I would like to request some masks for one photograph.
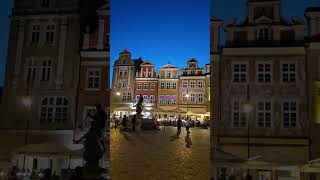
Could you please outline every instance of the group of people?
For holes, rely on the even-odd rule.
[[[184,120],[183,118],[182,121],[182,126],[186,126],[187,122],[188,119],[188,126],[191,127],[201,127],[205,129],[207,129],[209,126],[209,121],[207,120],[202,121],[202,122],[196,119],[197,120],[192,120],[192,119],[188,117]],[[158,122],[158,125],[165,126],[177,126],[177,120],[163,120]],[[184,121],[186,122],[183,122]]]
[[[177,132],[177,137],[179,137],[181,133],[181,130],[183,123],[180,116],[179,116],[176,122]],[[190,133],[190,131],[191,119],[187,117],[185,121],[185,125],[187,134],[187,137]]]
[[[127,131],[128,129],[128,124],[129,118],[125,115],[123,115],[121,122],[122,127],[122,131]],[[136,114],[134,114],[131,118],[131,126],[132,131],[135,131],[136,130],[136,126],[137,120]],[[113,118],[113,124],[115,131],[119,127],[120,123],[119,117],[118,119],[114,113]]]
[[[42,170],[44,169],[41,169],[38,171],[35,169],[31,171],[28,169],[22,172],[21,172],[17,166],[13,166],[9,173],[8,174],[8,180],[16,180],[20,179],[25,180],[30,180],[34,179],[41,180],[57,180],[61,178],[54,172],[52,174],[52,170],[49,168]]]

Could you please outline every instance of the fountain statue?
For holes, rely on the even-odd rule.
[[[136,114],[137,122],[140,122],[141,126],[141,129],[144,130],[152,130],[157,129],[156,123],[151,119],[143,119],[142,115],[143,105],[143,97],[141,94],[138,101],[139,102],[135,105],[136,109]]]

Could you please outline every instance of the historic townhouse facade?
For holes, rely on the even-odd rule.
[[[204,119],[207,111],[206,106],[207,102],[207,93],[206,95],[207,89],[205,71],[205,69],[198,66],[198,62],[196,59],[192,59],[187,62],[187,68],[182,69],[179,78],[179,109],[185,111],[187,116],[189,116],[193,119]]]
[[[11,167],[11,160],[18,161],[18,166],[22,170],[22,155],[9,158],[12,152],[19,147],[29,144],[53,143],[70,148],[81,148],[80,145],[73,144],[73,139],[79,136],[77,129],[82,127],[84,106],[100,103],[107,109],[109,105],[107,98],[109,63],[109,44],[108,40],[109,26],[109,1],[95,10],[99,18],[97,28],[86,34],[84,40],[83,47],[79,48],[82,37],[80,30],[81,24],[81,18],[79,12],[79,4],[78,0],[67,1],[59,0],[53,1],[33,0],[29,1],[15,1],[12,12],[5,79],[1,109],[1,118],[0,122],[1,132],[1,140],[4,144],[1,153],[1,170]],[[68,160],[52,158],[53,171],[60,172],[61,168],[67,168]],[[27,156],[25,168],[33,170],[33,163],[37,157]],[[38,159],[38,168],[44,168],[48,165],[47,160]]]
[[[135,82],[135,73],[136,69],[134,60],[131,59],[131,54],[129,51],[125,50],[119,54],[119,59],[115,61],[113,69],[113,77],[111,95],[111,106],[112,112],[118,116],[127,115],[131,114],[134,108],[133,109],[135,99],[133,98],[134,94]]]
[[[224,155],[246,160],[255,157],[259,157],[256,161],[273,162],[272,167],[264,167],[273,177],[286,176],[276,167],[287,167],[287,171],[295,172],[292,177],[300,177],[300,170],[288,165],[296,165],[303,164],[310,160],[310,131],[309,112],[308,89],[309,84],[308,77],[310,72],[306,66],[312,67],[308,58],[312,57],[313,63],[317,63],[319,54],[311,52],[312,48],[305,50],[304,22],[302,18],[295,17],[290,21],[286,20],[281,14],[280,0],[269,1],[265,0],[261,1],[248,0],[247,16],[240,22],[233,21],[223,26],[226,35],[226,41],[225,46],[219,46],[219,30],[223,25],[223,21],[216,18],[211,19],[211,93],[211,147],[213,163],[213,171],[215,176],[222,173],[220,168],[226,168],[229,173],[232,166],[227,167],[220,164],[216,158],[223,150]],[[309,22],[318,18],[319,12],[307,11],[306,13],[309,18]],[[249,172],[254,176],[263,173],[257,169]],[[317,67],[313,65],[314,69],[311,79],[315,80]],[[238,169],[234,172],[237,176],[243,172]],[[313,43],[310,47],[316,48]],[[316,25],[311,23],[309,27]]]
[[[145,112],[145,116],[151,118],[152,116],[152,112],[156,110],[157,104],[158,80],[158,76],[154,69],[154,65],[149,62],[146,61],[141,64],[140,65],[140,70],[136,70],[135,83],[135,89],[134,96],[136,101],[134,102],[137,103],[138,101],[140,96],[142,96],[144,100],[143,104]]]
[[[179,68],[174,66],[170,64],[167,64],[159,68],[158,93],[157,112],[158,118],[165,118],[167,119],[176,117],[179,110],[178,108],[179,90],[178,84],[179,80]]]

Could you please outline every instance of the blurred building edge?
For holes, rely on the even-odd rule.
[[[319,7],[306,8],[305,14],[308,25],[308,36],[305,38],[305,24],[304,19],[296,17],[289,21],[281,15],[281,0],[247,0],[247,15],[241,23],[234,20],[226,24],[221,20],[213,17],[210,21],[211,34],[210,32],[211,84],[211,147],[212,171],[215,178],[219,176],[229,175],[242,176],[250,168],[249,174],[255,178],[270,178],[274,179],[289,178],[302,179],[319,178],[320,166],[317,162],[307,162],[320,157],[319,140],[319,100],[320,56],[320,19]],[[227,154],[244,160],[240,163],[233,163],[226,158],[222,160],[218,158],[215,149],[219,149],[220,154]],[[219,41],[221,28],[226,32],[226,43],[222,46]]]
[[[96,14],[91,17],[97,18],[95,29],[86,27],[82,37],[80,29],[81,20],[79,0],[66,1],[62,0],[44,0],[22,1],[16,0],[12,10],[8,50],[5,80],[3,91],[0,124],[0,137],[2,144],[0,152],[1,160],[0,169],[7,170],[10,166],[17,165],[22,170],[24,154],[17,155],[13,154],[14,150],[28,144],[41,144],[49,142],[53,142],[72,150],[82,148],[81,144],[73,144],[73,139],[82,136],[90,127],[90,119],[86,116],[97,104],[101,104],[109,114],[110,107],[109,94],[109,78],[110,47],[109,43],[110,25],[110,7],[109,0],[96,7]],[[63,169],[68,168],[69,158],[58,158],[49,153],[46,159],[31,153],[26,157],[25,169],[43,169],[50,167],[59,173]],[[71,162],[71,168],[82,164],[82,159]],[[86,1],[90,4],[95,2]]]

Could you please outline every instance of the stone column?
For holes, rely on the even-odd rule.
[[[20,75],[22,60],[22,52],[24,44],[24,40],[25,26],[25,21],[20,19],[18,27],[17,39],[18,39],[16,52],[14,72],[14,77],[12,82],[12,86],[15,87],[17,87],[19,75]]]
[[[59,51],[57,65],[57,75],[55,81],[56,89],[59,89],[63,87],[64,79],[63,80],[64,62],[65,50],[67,41],[66,40],[67,31],[68,23],[67,25],[67,20],[68,19],[65,18],[61,19],[60,31],[59,44]]]

